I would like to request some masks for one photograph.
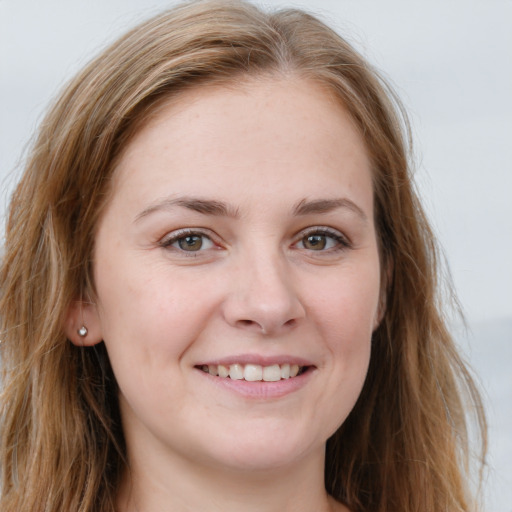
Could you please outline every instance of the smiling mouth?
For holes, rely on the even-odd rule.
[[[301,366],[294,364],[276,364],[268,366],[263,366],[255,364],[240,364],[236,363],[229,365],[205,365],[197,366],[198,369],[213,376],[233,380],[243,380],[251,382],[256,382],[260,381],[269,382],[274,382],[297,377],[307,371],[311,367],[305,366]]]

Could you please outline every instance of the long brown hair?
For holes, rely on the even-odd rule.
[[[248,75],[286,75],[318,81],[346,106],[364,138],[373,166],[376,221],[383,266],[383,300],[386,306],[385,317],[373,337],[370,368],[362,394],[347,420],[327,443],[325,482],[327,491],[354,511],[467,511],[474,505],[468,486],[468,454],[467,409],[475,409],[485,451],[485,422],[478,392],[447,331],[441,294],[437,246],[411,182],[407,121],[393,93],[370,65],[343,39],[311,15],[294,9],[267,14],[243,1],[210,1],[191,2],[159,15],[133,29],[93,60],[62,92],[43,120],[24,173],[11,201],[0,279],[0,300],[2,384],[0,458],[1,487],[0,510],[113,512],[120,477],[126,465],[115,381],[103,344],[87,348],[73,346],[63,332],[62,322],[71,301],[95,296],[91,260],[97,222],[110,191],[111,174],[121,150],[159,104],[187,89],[213,83],[234,84]]]

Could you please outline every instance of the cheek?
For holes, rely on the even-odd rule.
[[[97,289],[101,299],[100,317],[104,340],[114,373],[120,389],[124,410],[137,411],[143,416],[148,415],[147,410],[153,408],[163,414],[168,414],[166,408],[176,400],[176,393],[183,396],[185,392],[182,386],[182,357],[197,337],[200,322],[197,302],[181,297],[179,287],[172,287],[164,279],[157,280],[145,275],[123,274],[118,267],[118,272],[110,274],[110,279]],[[131,277],[122,279],[127,275]]]
[[[349,269],[345,272],[340,272],[339,276],[335,276],[327,282],[321,293],[314,302],[315,314],[319,319],[319,324],[336,339],[345,340],[345,344],[351,345],[351,339],[355,343],[363,339],[370,339],[375,326],[378,315],[380,292],[380,276],[378,264],[374,264],[362,269],[358,268]]]
[[[169,364],[171,358],[175,363],[199,334],[211,315],[215,304],[214,290],[211,286],[205,289],[187,275],[185,279],[175,272],[170,276],[167,266],[159,264],[137,263],[137,259],[127,261],[117,260],[115,265],[107,263],[98,265],[96,275],[100,302],[99,315],[104,340],[111,356],[113,366],[118,359],[126,364],[144,361],[152,366]]]
[[[329,353],[330,360],[327,364],[332,376],[331,383],[331,406],[333,418],[330,434],[334,433],[337,429],[346,419],[355,405],[362,390],[367,374],[370,360],[373,328],[374,308],[367,305],[355,304],[349,296],[347,301],[342,301],[337,310],[332,310],[332,320],[325,323],[326,329],[324,333],[328,340],[327,346]]]
[[[362,271],[361,267],[350,272],[340,273],[339,277],[330,281],[314,305],[317,328],[321,331],[321,337],[325,343],[329,356],[326,366],[331,367],[334,385],[340,389],[355,403],[364,382],[370,358],[372,333],[374,329],[378,312],[380,281],[379,266],[373,263]]]

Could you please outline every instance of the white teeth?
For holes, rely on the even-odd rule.
[[[271,366],[267,366],[263,368],[263,380],[272,382],[273,381],[279,381],[281,378],[281,369],[279,365],[276,364]]]
[[[261,381],[263,376],[263,370],[261,366],[259,365],[247,364],[246,366],[245,364],[244,375],[244,379],[247,381]]]
[[[234,380],[240,380],[244,378],[244,369],[242,365],[238,364],[231,364],[229,368],[229,377]]]
[[[223,378],[227,378],[228,377],[230,372],[229,368],[223,365],[218,365],[218,376]]]
[[[218,376],[222,378],[230,378],[234,380],[244,380],[252,382],[260,381],[271,382],[275,382],[283,379],[287,379],[295,377],[299,374],[301,367],[295,364],[291,365],[286,363],[281,365],[277,364],[262,367],[264,366],[253,364],[248,364],[244,365],[238,363],[227,366],[225,365],[204,365],[200,368],[205,372],[213,376]]]

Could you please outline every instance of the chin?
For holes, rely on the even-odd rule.
[[[311,456],[324,456],[326,438],[321,440],[311,438],[289,428],[277,432],[271,428],[267,430],[263,427],[243,434],[230,431],[227,438],[214,444],[216,449],[214,453],[210,452],[211,461],[231,470],[253,472],[278,470],[296,464],[300,461]]]

